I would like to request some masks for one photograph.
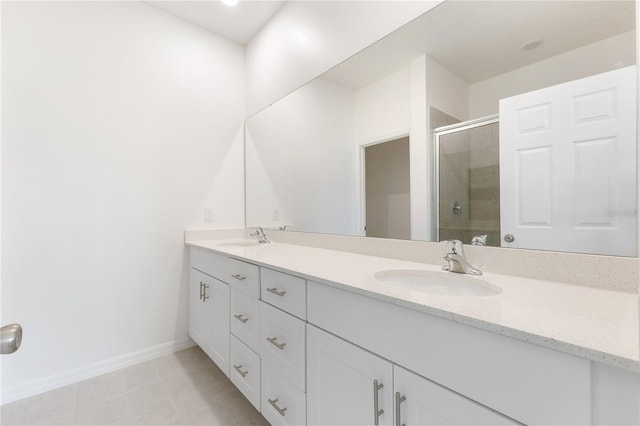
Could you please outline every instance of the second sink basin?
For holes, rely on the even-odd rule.
[[[412,291],[423,292],[442,295],[465,296],[489,296],[499,294],[502,289],[481,279],[467,275],[448,272],[416,270],[398,270],[386,270],[375,273],[374,277],[378,280],[402,287]]]

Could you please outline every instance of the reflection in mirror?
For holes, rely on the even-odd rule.
[[[627,256],[636,256],[637,216],[635,106],[635,4],[631,1],[446,1],[409,24],[247,120],[246,133],[246,226],[286,227],[291,230],[433,241],[449,236],[455,224],[464,243]],[[494,130],[480,132],[479,141],[461,132],[466,151],[446,144],[443,132],[456,122],[461,129],[496,114]],[[498,147],[486,147],[486,132],[497,134]],[[484,156],[498,151],[497,166]],[[459,166],[442,171],[442,164]],[[499,188],[489,181],[499,177]]]
[[[478,245],[501,246],[500,216],[499,136],[498,116],[487,118],[438,128],[434,131],[436,154],[436,186],[438,203],[437,240],[449,240],[456,239]]]

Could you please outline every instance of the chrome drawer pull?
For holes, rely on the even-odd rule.
[[[206,302],[207,299],[211,297],[209,296],[208,296],[206,291],[210,286],[206,284],[203,284],[203,290],[202,301],[205,302]]]
[[[273,399],[268,399],[268,402],[278,411],[281,416],[285,416],[285,412],[287,409],[287,407],[281,408],[277,405],[278,399],[272,400]]]
[[[268,337],[265,339],[281,350],[284,350],[286,343],[278,343],[277,341],[277,337],[270,338]]]
[[[241,371],[242,365],[234,365],[234,369],[244,378],[248,373],[248,371]]]
[[[384,410],[379,408],[379,390],[383,387],[383,383],[378,383],[378,379],[373,381],[374,415],[374,425],[379,425],[379,416],[384,414]]]
[[[248,320],[248,318],[244,318],[243,315],[244,314],[235,314],[234,317],[238,320],[243,323],[246,323]]]
[[[202,300],[203,296],[203,285],[204,285],[202,281],[200,281],[200,294],[199,299]]]
[[[246,279],[246,276],[239,274],[232,274],[234,275],[230,275],[234,278],[238,280],[242,281]]]
[[[400,392],[396,392],[395,395],[395,400],[396,426],[404,426],[406,425],[402,423],[401,418],[401,414],[400,407],[401,403],[405,401],[406,400],[406,396],[401,396]]]
[[[273,288],[267,288],[267,291],[272,293],[276,295],[281,297],[285,295],[286,293],[286,291],[284,290],[280,291],[275,287]]]

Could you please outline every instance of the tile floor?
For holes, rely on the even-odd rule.
[[[8,404],[0,408],[0,424],[4,426],[15,425],[211,425],[268,425],[268,423],[199,347],[194,347],[176,353],[35,396]]]

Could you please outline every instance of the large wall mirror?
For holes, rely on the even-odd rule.
[[[261,226],[298,231],[434,241],[455,238],[470,244],[636,257],[638,212],[636,177],[636,52],[635,1],[445,1],[384,39],[246,120],[246,226]]]

